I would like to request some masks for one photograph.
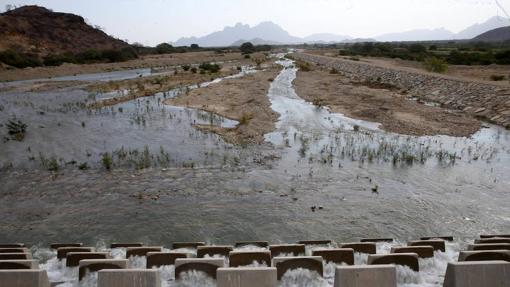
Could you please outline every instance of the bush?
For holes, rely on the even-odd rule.
[[[15,119],[8,121],[7,126],[8,132],[12,139],[19,141],[23,141],[26,132],[27,126],[27,125],[19,120]]]
[[[176,50],[173,46],[167,43],[162,43],[156,46],[156,53],[161,54],[174,53]]]
[[[196,67],[193,67],[189,70],[194,74],[196,74],[198,70]]]
[[[250,42],[244,42],[240,47],[241,53],[244,54],[250,54],[255,52],[256,50],[254,45]]]
[[[113,160],[111,156],[108,152],[105,153],[104,154],[103,152],[101,161],[102,163],[104,168],[109,171],[110,170],[111,170],[113,164]]]
[[[432,57],[425,59],[424,64],[425,68],[429,71],[438,73],[442,73],[446,71],[448,68],[448,64],[443,60],[435,57]]]
[[[18,68],[34,67],[41,66],[42,64],[38,57],[34,54],[26,53],[19,53],[12,50],[7,50],[0,53],[0,61],[8,65]]]
[[[215,63],[202,63],[199,67],[199,69],[205,71],[209,71],[211,73],[216,73],[220,71],[221,70],[221,66]]]
[[[505,76],[503,75],[491,75],[490,78],[492,81],[501,81],[505,79]]]
[[[191,67],[191,65],[181,65],[182,69],[185,71],[189,71]]]

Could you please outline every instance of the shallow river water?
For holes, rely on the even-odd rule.
[[[265,137],[271,145],[240,147],[228,145],[217,136],[194,129],[193,124],[202,122],[234,127],[236,122],[205,112],[161,105],[164,99],[186,91],[179,89],[93,111],[83,108],[84,104],[99,97],[112,96],[91,94],[78,88],[36,93],[0,93],[0,123],[4,123],[14,115],[30,125],[24,142],[0,142],[1,165],[8,168],[0,173],[0,241],[19,241],[34,245],[33,250],[44,260],[55,281],[65,281],[67,274],[44,246],[51,242],[78,241],[102,249],[112,241],[141,241],[151,245],[168,245],[175,241],[205,241],[212,244],[229,244],[243,240],[267,240],[273,243],[325,238],[340,242],[356,241],[363,237],[394,237],[399,245],[421,236],[452,235],[457,239],[448,245],[448,250],[421,264],[422,272],[416,274],[407,270],[399,270],[399,281],[401,286],[440,286],[447,262],[455,261],[459,250],[481,233],[507,233],[510,229],[510,132],[489,124],[468,139],[443,136],[417,137],[388,133],[378,129],[378,124],[351,119],[315,106],[299,98],[292,86],[297,70],[292,62],[281,57],[277,62],[283,69],[272,83],[268,95],[274,110],[280,114],[276,130]],[[288,276],[282,286],[293,286],[292,281],[311,282],[306,286],[330,286],[332,274],[326,276],[326,281],[299,272]],[[103,171],[100,162],[104,152],[115,154],[118,167],[110,172]],[[61,167],[58,173],[49,173],[40,164],[54,157]],[[91,170],[77,170],[76,165],[87,162]],[[149,168],[135,169],[146,164],[145,145],[149,154]],[[378,251],[389,252],[389,246],[380,243]],[[362,264],[364,259],[358,254],[357,262]]]

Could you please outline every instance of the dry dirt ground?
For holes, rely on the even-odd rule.
[[[176,65],[207,62],[224,62],[244,59],[240,53],[228,53],[220,54],[213,52],[208,51],[204,52],[197,52],[155,55],[141,56],[140,58],[124,62],[112,63],[84,64],[86,65],[70,64],[64,64],[60,66],[52,67],[42,67],[19,69],[8,69],[5,67],[0,67],[0,81],[10,81],[19,80],[38,79],[89,73],[111,72],[111,71],[132,69],[149,68],[163,68]]]
[[[166,100],[165,104],[177,106],[189,107],[213,112],[227,118],[233,119],[239,121],[239,125],[234,128],[224,128],[213,126],[198,126],[200,129],[214,132],[220,135],[228,142],[236,144],[261,143],[264,141],[264,134],[270,132],[274,129],[278,116],[271,108],[271,104],[267,95],[271,81],[276,77],[281,68],[272,65],[262,71],[239,78],[225,80],[219,83],[206,87],[193,90],[187,94],[174,98]]]
[[[416,135],[437,135],[468,136],[480,129],[480,122],[464,115],[459,112],[450,111],[442,108],[425,105],[414,101],[408,100],[405,95],[389,89],[369,87],[361,83],[352,83],[347,79],[337,74],[331,74],[327,71],[320,70],[313,66],[312,71],[306,72],[299,71],[294,84],[297,94],[304,99],[318,105],[327,106],[334,112],[341,113],[353,118],[381,123],[384,130],[401,134]]]
[[[493,85],[510,86],[510,65],[494,65],[474,65],[470,66],[460,65],[449,65],[448,70],[443,75],[447,77],[457,78],[467,80],[474,80],[482,82],[489,83]],[[397,68],[405,70],[409,70],[415,72],[428,73],[422,63],[418,62],[399,59],[395,59],[374,57],[357,57],[360,61],[374,64],[380,66],[390,68]],[[338,55],[338,50],[334,49],[325,49],[321,50],[307,50],[306,52],[312,54],[349,59],[351,57],[341,56]],[[505,80],[499,81],[490,80],[492,75],[501,76],[505,76]]]

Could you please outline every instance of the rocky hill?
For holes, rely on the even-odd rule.
[[[491,30],[480,35],[472,39],[476,41],[497,42],[510,41],[510,26],[506,26],[508,27],[503,27]]]
[[[13,50],[19,52],[28,52],[43,56],[50,54],[60,54],[66,52],[77,53],[89,50],[98,50],[121,49],[129,46],[126,42],[113,38],[102,31],[87,24],[84,19],[80,16],[72,14],[54,12],[45,8],[37,6],[24,6],[19,8],[0,14],[0,51],[7,50]]]

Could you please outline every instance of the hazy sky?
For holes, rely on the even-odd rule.
[[[128,41],[152,45],[163,42],[174,41],[183,36],[201,36],[233,25],[238,22],[254,25],[262,21],[272,21],[278,24],[295,36],[303,37],[315,33],[331,33],[347,35],[355,37],[371,37],[390,32],[397,32],[420,28],[444,28],[457,32],[475,23],[484,21],[492,16],[504,14],[497,8],[494,0],[41,0],[37,1],[25,0],[0,0],[0,9],[4,10],[6,4],[22,5],[34,4],[50,8],[55,11],[79,14],[94,24],[103,27],[107,33]],[[510,0],[498,0],[506,9],[510,12]]]

